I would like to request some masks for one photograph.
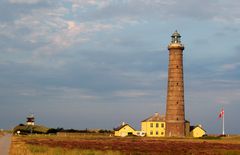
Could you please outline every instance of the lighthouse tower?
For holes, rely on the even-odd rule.
[[[168,47],[169,53],[168,77],[168,89],[167,93],[166,114],[166,136],[169,137],[184,137],[185,135],[185,121],[184,100],[184,90],[183,69],[183,53],[184,47],[180,39],[181,38],[180,34],[176,31],[172,34],[172,40]]]

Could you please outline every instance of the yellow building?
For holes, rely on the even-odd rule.
[[[196,138],[201,137],[206,134],[206,132],[202,127],[201,125],[196,125],[198,126],[191,126],[190,129],[190,136]]]
[[[131,135],[135,135],[135,131],[136,132],[134,128],[133,129],[130,125],[123,123],[122,124],[122,125],[114,129],[114,135],[117,136],[123,137]]]
[[[141,122],[141,131],[143,131],[146,135],[148,137],[164,137],[165,135],[165,130],[166,126],[165,121],[165,116],[161,116],[159,113],[155,113],[154,115],[146,119]]]

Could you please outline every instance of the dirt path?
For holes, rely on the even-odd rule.
[[[0,137],[0,155],[8,155],[10,147],[11,141],[11,136],[13,135],[9,134],[6,134],[2,137]]]

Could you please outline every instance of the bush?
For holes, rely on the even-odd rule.
[[[200,137],[200,139],[204,139],[213,140],[218,140],[222,138],[218,136],[219,137],[215,136],[202,136],[204,137]]]
[[[17,131],[20,131],[20,134],[29,134],[31,133],[44,134],[48,132],[49,128],[43,126],[37,125],[23,125],[21,124],[17,126],[13,129],[13,133],[17,133]]]
[[[55,128],[57,129],[53,128],[51,128],[46,132],[49,134],[57,134],[55,133],[60,132],[64,130],[63,128]]]

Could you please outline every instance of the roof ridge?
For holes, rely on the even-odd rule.
[[[122,125],[118,126],[120,127],[114,128],[114,131],[118,131],[122,129],[123,127],[128,126],[134,130],[135,131],[136,131],[132,126],[126,123],[127,124]]]
[[[160,115],[159,113],[155,113],[155,114],[151,116],[146,119],[145,119],[142,121],[140,122],[145,122],[154,121],[152,122],[161,121],[165,121],[165,115]]]

